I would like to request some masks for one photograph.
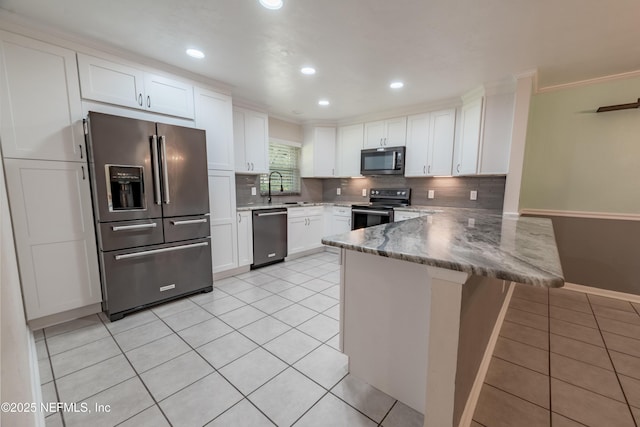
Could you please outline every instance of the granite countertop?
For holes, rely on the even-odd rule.
[[[262,209],[281,208],[294,208],[301,207],[324,206],[337,206],[350,207],[357,202],[329,202],[331,203],[323,202],[305,202],[302,204],[288,204],[280,203],[264,204],[260,204],[243,206],[239,206],[235,209],[238,211],[249,211]]]
[[[408,220],[356,230],[339,235],[324,237],[322,243],[333,246],[442,268],[538,286],[551,287],[562,287],[564,280],[551,220],[539,218],[507,217],[493,211],[474,209],[442,208],[424,207],[436,213]]]

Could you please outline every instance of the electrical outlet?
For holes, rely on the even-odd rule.
[[[434,223],[433,222],[433,215],[428,215],[427,219],[427,223],[430,224]]]
[[[472,190],[471,192],[470,190],[470,200],[477,200],[477,192],[476,190]]]
[[[428,190],[428,199],[434,199],[434,192],[435,194],[434,190]]]
[[[366,189],[362,189],[362,196],[365,197],[367,196],[367,189],[365,188]]]
[[[469,218],[468,221],[468,227],[472,228],[475,227],[475,219],[473,218]]]
[[[336,191],[336,195],[341,195],[341,188],[337,188]]]
[[[257,195],[257,188],[255,187],[251,187],[251,195],[253,196]]]

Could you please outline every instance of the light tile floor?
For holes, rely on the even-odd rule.
[[[580,427],[637,427],[640,423],[640,304],[561,289],[542,289],[518,284],[513,295],[480,396],[473,419],[472,427],[528,426]]]
[[[339,311],[339,273],[338,256],[328,251],[259,269],[215,282],[213,293],[196,295],[139,312],[112,323],[102,316],[95,315],[35,332],[44,402],[85,402],[92,413],[57,412],[46,417],[46,426],[226,426],[371,426],[400,427],[423,426],[423,416],[385,394],[347,374],[347,359],[338,349]],[[95,404],[110,405],[110,412],[95,412]]]

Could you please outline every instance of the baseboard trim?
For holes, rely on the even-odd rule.
[[[513,291],[515,287],[515,283],[511,282],[501,309],[499,313],[480,365],[466,404],[459,423],[457,427],[470,427],[475,410],[488,370],[499,335],[503,323],[512,297]]]
[[[598,288],[593,287],[589,286],[565,282],[564,287],[565,289],[580,292],[582,292],[594,295],[629,301],[640,304],[640,295],[631,294],[615,291]]]
[[[232,276],[244,273],[250,271],[250,265],[246,265],[244,266],[238,267],[218,272],[215,272],[213,275],[214,282],[217,280],[221,280]]]
[[[102,312],[102,303],[96,303],[90,305],[43,317],[27,321],[29,326],[32,331],[33,331],[83,317]]]
[[[285,258],[285,261],[290,261],[298,258],[317,253],[320,253],[325,251],[324,245],[319,247],[311,249],[298,252],[290,255]]]
[[[32,402],[34,402],[38,405],[43,402],[41,383],[38,358],[35,339],[33,332],[34,331],[28,330],[29,361],[31,366],[30,374],[32,393]],[[46,423],[44,413],[40,411],[35,411],[34,418],[35,416],[35,427],[45,427]]]
[[[567,217],[612,220],[640,221],[640,214],[624,213],[593,212],[583,211],[553,210],[541,209],[522,209],[518,212],[522,215],[556,216]]]

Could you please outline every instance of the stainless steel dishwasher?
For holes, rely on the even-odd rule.
[[[253,211],[253,263],[250,268],[253,269],[278,262],[283,261],[287,254],[287,208],[273,208],[271,209],[262,209]]]

